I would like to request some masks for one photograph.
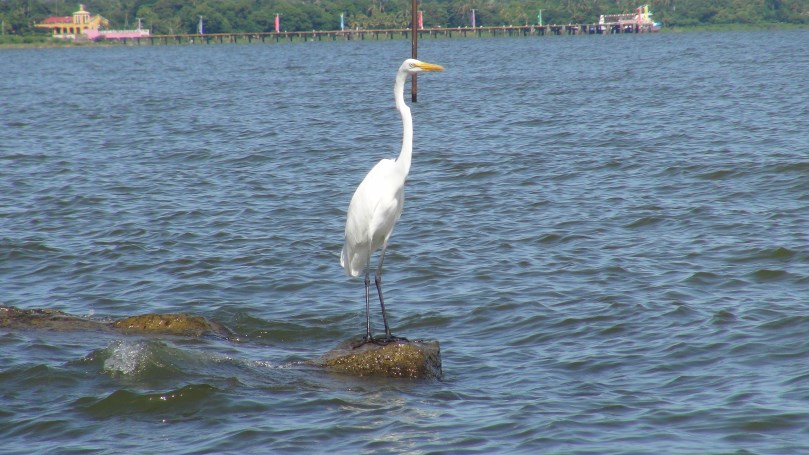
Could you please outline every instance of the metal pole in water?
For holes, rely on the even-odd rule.
[[[411,57],[415,60],[417,57],[417,37],[418,33],[417,26],[417,0],[412,0],[411,19]],[[413,103],[417,102],[417,75],[413,73],[411,80],[411,99]]]

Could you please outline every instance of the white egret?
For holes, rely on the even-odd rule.
[[[397,339],[392,336],[386,317],[381,281],[382,268],[386,247],[394,227],[401,215],[404,199],[404,186],[411,164],[413,138],[412,119],[410,110],[404,100],[404,86],[408,75],[421,72],[442,71],[444,67],[408,58],[402,64],[397,73],[394,86],[395,105],[401,116],[403,125],[403,135],[401,151],[396,159],[382,159],[369,172],[357,188],[349,204],[345,229],[345,239],[340,262],[347,275],[356,277],[365,268],[366,335],[363,342],[386,342]],[[375,281],[381,308],[386,338],[375,340],[372,335],[370,317],[370,262],[373,252],[381,248],[375,276]]]

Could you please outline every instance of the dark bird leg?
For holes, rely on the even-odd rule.
[[[383,341],[383,344],[393,341],[403,340],[407,342],[406,338],[394,337],[391,333],[387,320],[382,290],[382,268],[387,244],[385,242],[382,246],[380,254],[380,258],[375,276],[375,282],[381,307],[385,332],[385,337]]]
[[[392,337],[387,320],[386,315],[384,302],[381,285],[382,285],[382,278],[381,280],[383,262],[386,249],[386,241],[382,246],[378,265],[375,276],[375,283],[378,293],[379,300],[382,312],[385,334],[385,339],[391,339]]]
[[[365,281],[364,279],[365,289],[365,298],[366,320],[366,334],[362,341],[363,344],[368,342],[372,342],[373,338],[371,329],[370,308],[370,259],[366,266]]]

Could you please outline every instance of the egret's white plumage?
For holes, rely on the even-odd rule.
[[[381,286],[381,274],[386,246],[395,225],[401,215],[404,199],[404,186],[411,164],[413,139],[412,118],[410,111],[404,100],[404,87],[407,77],[412,74],[424,71],[441,71],[444,67],[408,58],[402,64],[397,73],[394,86],[395,105],[401,115],[403,126],[403,135],[401,152],[396,159],[383,159],[372,168],[357,188],[349,205],[345,230],[345,240],[341,256],[341,265],[349,276],[357,276],[365,269],[366,341],[373,341],[370,323],[370,258],[374,251],[381,249],[375,277],[375,281],[382,311],[386,339],[393,339],[386,318]]]

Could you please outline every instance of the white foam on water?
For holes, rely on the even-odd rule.
[[[113,373],[118,373],[126,375],[131,375],[136,373],[143,368],[145,360],[147,359],[147,351],[148,347],[146,343],[141,341],[122,340],[112,342],[108,348],[109,356],[104,362],[104,370]]]

